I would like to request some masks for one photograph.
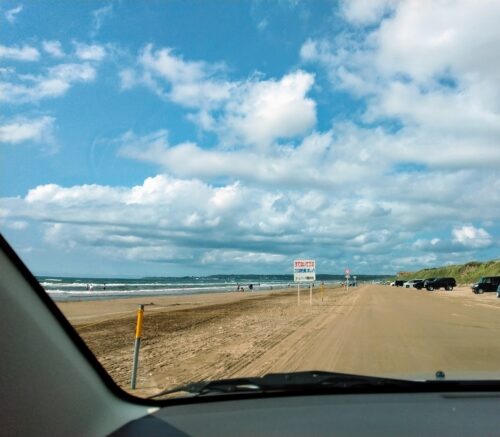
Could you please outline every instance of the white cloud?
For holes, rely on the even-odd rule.
[[[96,71],[94,67],[87,63],[78,64],[76,63],[69,63],[67,64],[61,64],[48,68],[45,75],[18,75],[15,82],[0,81],[0,101],[13,103],[34,102],[47,98],[52,98],[61,96],[65,94],[73,84],[78,83],[92,82],[96,76]]]
[[[343,7],[351,11],[353,20],[363,20],[363,13],[369,14],[378,25],[364,34],[354,33],[351,39],[323,40],[307,40],[301,48],[301,58],[307,62],[317,62],[326,68],[334,86],[368,98],[367,118],[371,121],[390,118],[441,134],[450,135],[454,132],[471,136],[490,132],[490,136],[498,136],[500,121],[500,109],[497,104],[500,94],[497,78],[500,73],[500,61],[492,55],[500,39],[500,31],[497,25],[500,19],[500,4],[493,2],[483,2],[478,6],[466,0],[446,1],[436,3],[410,1],[377,1],[347,1]],[[387,10],[393,11],[388,15],[374,12]]]
[[[454,241],[464,246],[471,248],[480,248],[489,246],[492,242],[492,238],[488,232],[482,228],[477,228],[471,225],[465,225],[458,228],[454,228],[452,232],[453,233]]]
[[[6,143],[15,144],[28,141],[41,142],[53,142],[53,133],[55,118],[48,116],[44,116],[35,119],[19,118],[2,123],[0,120],[0,143]]]
[[[203,149],[196,144],[188,142],[170,146],[167,131],[159,131],[139,138],[130,131],[119,140],[122,144],[121,153],[126,156],[163,166],[168,172],[181,177],[193,177],[209,179],[225,176],[258,184],[303,187],[313,187],[326,189],[355,183],[361,176],[378,175],[383,168],[375,168],[367,164],[363,165],[352,160],[353,152],[335,142],[330,132],[322,134],[312,133],[296,147],[275,145],[267,150],[240,149],[236,150],[216,149]]]
[[[312,129],[316,123],[316,105],[314,101],[306,96],[314,82],[314,76],[301,70],[286,75],[278,81],[270,80],[251,82],[236,92],[235,98],[230,100],[225,107],[226,114],[223,119],[225,130],[229,131],[229,136],[234,135],[235,139],[232,143],[242,142],[253,145],[268,147],[273,140],[280,138],[289,138],[301,135]]]
[[[51,56],[55,58],[61,58],[65,56],[60,41],[57,41],[53,40],[51,41],[43,41],[43,47],[44,51],[48,53]]]
[[[29,225],[27,222],[23,221],[13,221],[9,222],[6,222],[5,225],[9,228],[15,230],[23,230],[27,229]]]
[[[106,50],[103,46],[95,44],[91,44],[75,43],[76,48],[75,53],[78,58],[85,61],[102,61],[106,56]]]
[[[287,262],[293,254],[299,254],[310,247],[311,242],[319,242],[318,251],[331,251],[331,245],[353,238],[365,227],[347,214],[335,214],[334,208],[325,207],[332,202],[325,199],[324,208],[316,202],[301,202],[304,195],[303,191],[263,190],[236,183],[215,187],[197,180],[177,179],[162,174],[145,180],[143,184],[128,188],[111,187],[96,185],[83,185],[66,188],[53,184],[39,186],[29,191],[25,198],[1,199],[7,219],[20,221],[33,220],[46,223],[46,241],[63,247],[99,246],[111,252],[114,247],[128,248],[125,256],[149,260],[174,259],[177,252],[180,260],[194,257],[200,265],[209,261],[234,258],[234,262],[251,263],[268,262],[272,263]],[[383,239],[370,234],[366,244],[377,243],[370,250],[386,250],[382,246],[389,243],[393,237],[382,231]],[[310,216],[310,207],[317,207],[317,217]],[[316,194],[305,192],[309,199],[316,199]]]
[[[0,45],[0,59],[6,59],[18,61],[36,61],[39,59],[40,55],[39,51],[34,47],[29,46],[25,45],[21,46],[15,46],[7,47],[9,46]]]
[[[93,11],[92,12],[92,28],[91,35],[95,37],[100,30],[103,24],[105,19],[111,17],[113,10],[113,6],[111,3],[106,6],[104,6]]]
[[[263,253],[247,252],[235,250],[212,250],[204,253],[200,260],[201,264],[223,265],[232,264],[240,264],[244,266],[255,264],[259,265],[266,264],[275,264],[279,263],[282,264],[290,261],[289,257],[284,255],[268,253]]]
[[[17,18],[17,15],[22,12],[23,8],[23,6],[21,5],[19,5],[15,7],[6,11],[5,14],[5,18],[10,24],[14,24]]]
[[[202,130],[215,131],[226,147],[246,145],[261,147],[268,147],[272,141],[281,138],[291,138],[304,135],[316,125],[316,103],[307,96],[314,83],[314,75],[300,70],[288,73],[279,79],[264,79],[259,75],[255,75],[245,80],[231,81],[225,78],[225,67],[220,64],[211,64],[201,61],[188,61],[176,55],[171,48],[154,49],[152,45],[147,45],[141,52],[138,59],[138,69],[127,68],[120,72],[122,88],[126,90],[141,83],[149,87],[161,97],[183,106],[195,112],[190,113],[188,118],[199,126]]]
[[[369,25],[377,22],[386,14],[393,10],[400,0],[343,0],[341,3],[341,12],[346,20],[354,24]]]
[[[427,166],[427,170],[496,167],[500,164],[500,150],[497,146],[500,129],[500,85],[497,78],[500,73],[500,61],[491,55],[500,42],[500,31],[496,23],[500,22],[500,3],[484,2],[477,6],[464,0],[438,2],[359,0],[343,3],[341,10],[348,23],[356,25],[334,39],[309,39],[301,46],[301,59],[309,65],[319,65],[325,69],[334,91],[346,91],[362,101],[366,109],[357,122],[370,123],[372,135],[379,135],[377,125],[394,127],[386,130],[384,143],[376,148],[377,155],[391,161],[416,162]],[[361,29],[357,25],[370,25]]]
[[[295,256],[310,256],[311,247],[317,260],[334,260],[340,264],[358,254],[357,265],[369,265],[376,271],[384,268],[389,270],[416,265],[426,265],[448,260],[457,253],[470,253],[491,243],[493,237],[483,229],[460,225],[461,211],[472,209],[459,197],[456,208],[445,212],[440,204],[415,206],[413,199],[405,199],[404,187],[400,200],[391,202],[380,200],[385,186],[379,185],[379,200],[371,199],[370,192],[360,199],[348,194],[349,187],[325,190],[278,186],[260,187],[238,181],[216,186],[194,179],[157,175],[134,187],[113,187],[93,184],[64,187],[55,184],[41,185],[34,188],[23,198],[0,198],[5,222],[42,222],[47,244],[65,248],[88,247],[112,258],[151,262],[186,263],[204,268],[211,265],[272,265],[279,269],[289,268],[289,261]],[[437,228],[452,230],[449,223],[455,223],[453,237],[460,240],[448,243],[438,236],[428,241],[418,237],[420,232]],[[404,218],[424,217],[415,227]],[[388,251],[394,261],[390,266],[386,263]],[[396,179],[393,185],[402,185]]]
[[[215,73],[223,67],[213,66],[201,61],[186,61],[181,57],[174,54],[172,49],[166,48],[154,50],[152,45],[148,44],[140,53],[138,61],[143,70],[142,81],[148,85],[152,86],[155,91],[184,106],[196,108],[201,107],[209,108],[218,105],[230,97],[229,90],[232,85],[224,80],[220,80],[214,77]],[[158,79],[165,82],[171,87],[170,91],[164,91],[163,82],[157,83]]]

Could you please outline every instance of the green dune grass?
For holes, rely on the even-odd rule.
[[[480,262],[472,261],[464,264],[456,265],[451,265],[433,268],[428,268],[412,272],[406,272],[397,276],[398,281],[403,279],[407,280],[416,278],[418,279],[422,278],[423,279],[431,277],[454,277],[459,284],[470,284],[476,282],[483,276],[500,276],[500,260],[490,260],[492,261]]]

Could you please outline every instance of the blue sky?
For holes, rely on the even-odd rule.
[[[0,12],[0,230],[35,274],[103,276],[194,275],[224,272],[259,273],[290,273],[294,258],[316,258],[319,272],[338,274],[348,265],[356,273],[389,273],[451,263],[498,258],[500,187],[498,168],[500,161],[500,61],[493,54],[500,41],[500,6],[495,2],[444,1],[437,4],[399,0],[358,0],[347,2],[283,0],[238,2],[68,2],[1,2]]]

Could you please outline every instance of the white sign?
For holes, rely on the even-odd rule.
[[[315,267],[315,260],[294,260],[294,282],[311,282],[316,280]]]
[[[350,269],[348,268],[345,269],[345,274],[348,275],[350,275]]]

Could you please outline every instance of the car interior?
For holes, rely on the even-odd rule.
[[[215,396],[184,398],[160,401],[140,399],[125,393],[115,384],[2,236],[0,259],[0,282],[2,349],[0,390],[2,434],[12,436],[39,435],[64,436],[72,435],[105,436],[175,436],[336,435],[369,436],[373,435],[444,436],[496,435],[500,421],[497,411],[500,400],[500,385],[494,381],[482,381],[474,383],[438,381],[434,384],[415,387],[405,386],[387,389],[354,385],[341,389],[297,390],[273,393],[231,393]]]

